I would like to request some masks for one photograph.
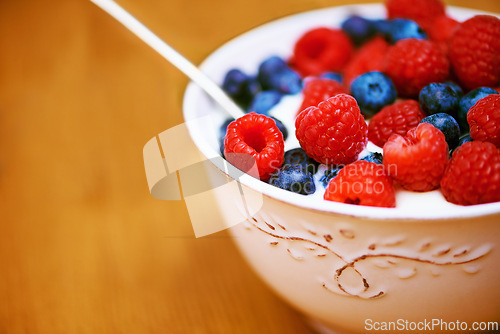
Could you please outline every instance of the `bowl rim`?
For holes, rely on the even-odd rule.
[[[237,178],[226,172],[219,166],[215,164],[218,169],[234,180],[260,193],[264,196],[297,207],[325,214],[336,215],[373,219],[414,221],[427,220],[445,220],[476,217],[500,214],[500,202],[474,205],[469,206],[453,205],[453,209],[429,212],[424,209],[417,209],[410,211],[397,208],[387,208],[353,205],[309,198],[303,195],[293,193],[273,186],[245,174]],[[366,16],[382,18],[385,13],[385,7],[379,3],[371,3],[369,4],[360,4],[336,6],[316,9],[289,15],[264,23],[241,34],[223,44],[213,52],[201,63],[200,68],[216,81],[221,79],[221,70],[217,71],[217,66],[227,53],[234,54],[249,41],[255,43],[257,39],[277,28],[283,28],[289,26],[298,20],[302,22],[319,14],[325,15],[330,14],[340,22],[340,18],[345,18],[345,13],[370,13]],[[190,137],[203,155],[209,159],[221,155],[209,143],[202,134],[200,123],[189,121],[205,116],[198,112],[200,102],[213,103],[195,83],[189,82],[185,91],[183,99],[183,114]],[[462,20],[475,14],[486,14],[498,16],[499,15],[479,10],[452,6],[446,6],[448,15],[462,19]],[[311,22],[310,27],[321,25],[321,23]],[[227,66],[224,71],[228,70],[231,66]],[[330,25],[335,27],[335,21]]]

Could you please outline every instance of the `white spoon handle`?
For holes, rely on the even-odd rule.
[[[174,49],[159,38],[134,17],[112,0],[90,0],[126,27],[162,56],[185,74],[198,85],[207,93],[224,109],[233,117],[236,119],[244,115],[243,110],[238,106],[234,102],[219,86],[199,69]]]

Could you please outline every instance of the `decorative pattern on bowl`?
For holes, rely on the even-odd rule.
[[[359,243],[354,227],[347,225],[325,234],[318,232],[314,225],[306,223],[302,223],[300,236],[291,232],[272,215],[267,215],[265,219],[259,214],[244,222],[246,230],[255,229],[271,237],[269,244],[271,248],[282,244],[288,255],[296,261],[307,261],[311,258],[321,258],[324,262],[324,276],[317,281],[327,290],[333,293],[366,299],[382,297],[387,294],[388,290],[373,291],[372,285],[369,281],[356,266],[363,261],[372,261],[375,267],[389,272],[400,279],[408,279],[416,276],[418,271],[416,266],[399,267],[400,262],[412,262],[428,264],[433,277],[440,277],[441,267],[458,265],[466,274],[477,274],[481,268],[480,259],[489,254],[492,249],[492,244],[487,243],[474,247],[469,244],[452,246],[449,242],[435,245],[431,237],[425,237],[415,245],[407,245],[408,237],[403,234],[387,236],[376,241],[370,241],[364,245]],[[361,251],[361,255],[357,252],[354,256],[335,245],[338,237],[356,244]],[[348,271],[352,271],[358,286],[353,286],[352,282],[346,285],[343,281],[343,275]],[[328,274],[333,270],[334,275]]]

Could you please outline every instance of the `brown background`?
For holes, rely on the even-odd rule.
[[[188,79],[89,1],[57,0],[46,1],[0,0],[0,334],[37,333],[128,333],[311,333],[296,312],[279,300],[250,270],[225,232],[195,240],[183,201],[158,201],[148,193],[142,158],[142,146],[154,135],[182,122],[181,101]],[[352,1],[314,0],[215,0],[200,2],[181,0],[123,0],[118,2],[194,62],[198,63],[225,41],[268,20],[304,10],[348,3]],[[500,12],[499,0],[454,0],[447,3]]]

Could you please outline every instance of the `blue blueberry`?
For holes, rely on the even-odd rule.
[[[439,129],[443,133],[448,144],[450,150],[452,150],[458,145],[460,134],[460,130],[458,122],[450,115],[445,113],[437,113],[426,117],[419,123],[429,123]]]
[[[325,78],[334,80],[340,83],[343,83],[343,78],[342,74],[335,72],[325,72],[319,76],[322,78]]]
[[[278,171],[272,174],[268,182],[272,185],[277,187],[283,189],[296,193],[304,195],[308,195],[313,194],[316,190],[316,188],[312,174],[305,170],[300,166],[295,165],[283,165]]]
[[[291,69],[281,57],[277,56],[271,56],[263,61],[259,66],[257,77],[264,90],[275,90],[285,94],[296,94],[302,90],[302,80],[299,74]]]
[[[222,124],[219,129],[219,139],[224,138],[226,134],[228,125],[233,121],[234,121],[234,118],[230,117],[231,118],[227,118]]]
[[[389,21],[389,27],[388,31],[384,33],[389,42],[393,44],[400,40],[410,38],[423,39],[427,39],[427,35],[423,29],[414,21],[406,19],[398,18]]]
[[[347,18],[341,25],[342,30],[349,36],[355,45],[361,45],[376,34],[376,29],[373,22],[363,17],[356,15],[354,15]]]
[[[278,119],[272,116],[270,116],[275,122],[278,128],[282,133],[283,134],[283,138],[285,141],[288,137],[288,131],[285,125]]]
[[[371,21],[377,33],[383,35],[383,36],[387,36],[390,32],[392,26],[390,20],[382,19],[379,19]]]
[[[467,121],[467,114],[470,108],[479,100],[491,94],[498,94],[497,90],[487,87],[479,87],[469,92],[460,99],[458,108],[457,113],[457,120],[461,130],[463,134],[469,132],[469,125]]]
[[[305,151],[301,148],[295,148],[285,152],[283,165],[295,165],[299,166],[303,169],[314,175],[317,172],[319,164],[318,162],[308,156]]]
[[[459,147],[464,144],[464,143],[473,141],[473,140],[469,133],[462,135],[459,139],[457,147],[455,149]]]
[[[461,87],[456,83],[452,81],[447,81],[443,83],[447,85],[454,91],[455,91],[456,95],[460,97],[460,99],[463,95],[463,91]]]
[[[253,98],[255,94],[256,94],[261,90],[261,86],[257,79],[246,74],[242,71],[238,69],[230,69],[226,74],[223,80],[222,87],[225,92],[238,104],[243,108],[246,109]]]
[[[242,71],[238,69],[230,69],[226,74],[222,85],[224,90],[231,96],[237,95],[241,91],[243,86],[248,79],[248,76]]]
[[[283,95],[277,91],[271,90],[263,91],[256,94],[253,99],[248,109],[249,112],[255,112],[261,114],[268,115],[269,110],[273,107],[279,103]]]
[[[250,101],[253,96],[254,96],[262,90],[261,84],[259,82],[256,76],[252,76],[247,80],[244,91],[245,96],[249,98],[248,101]]]
[[[272,87],[269,86],[269,80],[275,72],[277,73],[287,69],[288,65],[284,59],[278,56],[270,56],[260,63],[258,70],[258,78],[261,82],[264,88],[268,89]]]
[[[276,84],[275,89],[284,94],[296,94],[302,91],[303,86],[302,84],[302,80],[299,74],[295,70],[287,69],[276,75]]]
[[[392,80],[388,76],[381,72],[373,71],[361,75],[354,80],[351,85],[351,93],[357,101],[360,108],[363,113],[370,116],[373,115],[379,111],[385,106],[391,104],[396,100],[397,92]]]
[[[419,94],[419,104],[422,111],[427,114],[430,115],[438,113],[446,113],[455,116],[461,96],[457,94],[457,91],[448,84],[444,83],[432,83],[422,88]]]
[[[340,171],[341,167],[331,167],[333,168],[326,169],[323,176],[320,179],[320,181],[325,188],[327,187],[330,180],[334,178],[338,173]]]
[[[370,153],[361,159],[369,162],[373,162],[378,164],[382,164],[383,162],[383,157],[381,153],[377,152],[370,152]]]

